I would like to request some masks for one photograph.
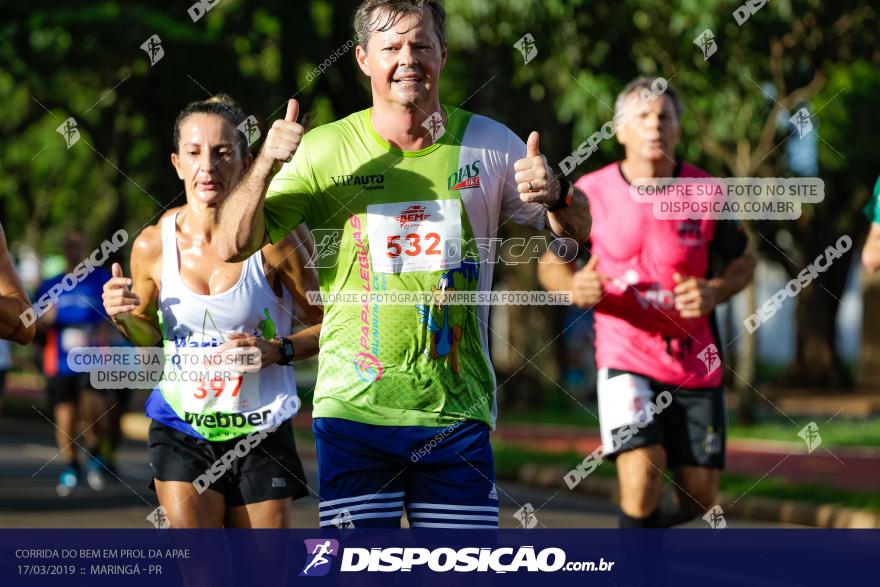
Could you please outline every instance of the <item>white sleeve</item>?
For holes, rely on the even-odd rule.
[[[522,225],[532,226],[539,229],[545,229],[546,214],[544,205],[536,203],[525,203],[520,198],[515,177],[516,173],[514,166],[515,162],[526,155],[526,145],[519,137],[507,128],[507,147],[504,152],[504,158],[506,158],[504,180],[501,187],[502,201],[501,212],[502,216]]]

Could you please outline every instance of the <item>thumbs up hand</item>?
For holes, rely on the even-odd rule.
[[[541,154],[539,145],[540,137],[538,132],[533,132],[528,136],[526,157],[517,161],[514,166],[516,173],[515,178],[522,202],[531,202],[552,205],[559,201],[559,181],[552,178],[552,173],[547,163],[546,157]]]
[[[124,277],[120,263],[113,263],[112,268],[112,278],[105,283],[102,296],[104,308],[107,313],[114,322],[127,316],[136,308],[140,305],[140,297],[131,291],[132,279]]]
[[[600,301],[605,293],[604,283],[612,280],[609,276],[595,271],[599,261],[599,257],[594,255],[589,260],[584,267],[575,273],[573,281],[573,303],[580,308],[588,308],[594,305]]]
[[[266,138],[257,160],[258,164],[271,168],[270,174],[273,175],[279,171],[283,163],[288,162],[292,159],[300,144],[305,131],[303,126],[297,122],[299,114],[299,104],[297,100],[289,99],[284,119],[275,121],[267,134]]]

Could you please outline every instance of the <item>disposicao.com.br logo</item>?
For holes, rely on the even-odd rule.
[[[565,550],[558,548],[545,548],[538,551],[531,545],[516,548],[506,547],[493,548],[469,547],[460,548],[442,547],[432,549],[419,547],[389,547],[379,548],[345,547],[341,553],[340,572],[409,572],[422,569],[437,573],[458,572],[498,573],[575,571],[588,572],[610,572],[615,563],[611,561],[567,561]],[[299,576],[313,576],[326,575],[331,567],[331,560],[339,554],[338,541],[327,539],[305,540],[308,555],[306,564]]]

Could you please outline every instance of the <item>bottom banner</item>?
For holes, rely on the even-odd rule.
[[[550,580],[554,585],[637,585],[764,586],[825,585],[849,581],[877,585],[880,531],[864,530],[501,530],[495,531],[405,530],[351,529],[343,530],[0,530],[0,585],[42,586],[107,585],[273,586],[318,584],[373,585],[451,585],[466,579],[468,587],[479,585],[537,585],[536,581]]]

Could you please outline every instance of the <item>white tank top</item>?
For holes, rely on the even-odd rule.
[[[197,377],[205,372],[202,368],[188,368],[179,361],[192,361],[192,356],[182,353],[183,348],[217,347],[225,341],[227,332],[239,332],[267,339],[289,335],[293,316],[293,305],[290,293],[284,287],[281,298],[275,294],[264,272],[262,253],[258,251],[244,262],[238,282],[228,290],[212,296],[194,293],[183,282],[179,272],[175,214],[163,219],[161,227],[163,253],[158,307],[166,357],[163,379],[159,387],[164,400],[177,416],[208,440],[226,440],[272,427],[275,415],[284,407],[289,412],[290,398],[296,398],[296,386],[292,366],[271,365],[255,373],[246,373],[240,379],[235,377],[207,380]]]

